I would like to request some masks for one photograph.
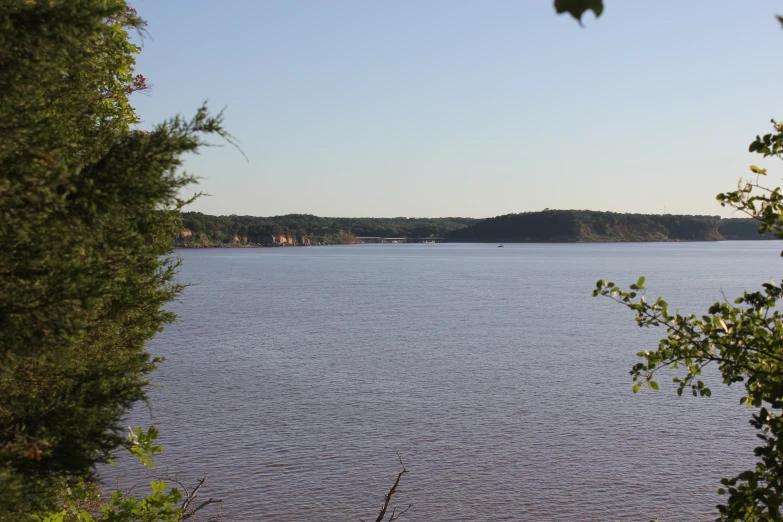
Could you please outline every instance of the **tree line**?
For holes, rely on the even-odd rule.
[[[653,215],[575,210],[547,210],[539,212],[514,213],[485,219],[467,218],[333,218],[302,214],[293,214],[269,217],[236,216],[216,216],[193,212],[183,212],[183,226],[186,233],[178,235],[177,246],[191,246],[197,244],[217,245],[234,243],[255,244],[273,244],[272,236],[285,236],[295,238],[309,238],[318,243],[341,243],[350,242],[357,237],[394,237],[417,238],[441,237],[454,242],[572,242],[627,241],[681,241],[774,239],[771,234],[759,235],[757,222],[749,218],[722,219],[718,216],[680,215]]]
[[[341,232],[354,237],[445,237],[451,232],[467,227],[478,220],[469,218],[330,218],[304,214],[293,214],[269,217],[237,216],[215,216],[194,212],[184,212],[183,217],[183,228],[194,235],[185,237],[180,236],[179,243],[184,246],[189,242],[204,240],[221,243],[232,243],[237,237],[243,242],[254,244],[268,244],[268,237],[275,236],[321,238],[333,236]]]

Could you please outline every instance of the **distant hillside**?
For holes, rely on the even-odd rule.
[[[175,241],[177,247],[264,246],[340,244],[360,243],[359,237],[427,238],[438,237],[454,242],[611,242],[646,241],[702,241],[775,239],[770,233],[763,236],[758,233],[758,222],[752,219],[722,219],[717,216],[623,214],[619,213],[573,210],[545,210],[547,211],[510,214],[484,219],[461,218],[329,218],[299,214],[269,217],[233,216],[214,216],[193,212],[183,214],[183,229]]]
[[[723,237],[728,240],[757,240],[761,239],[766,240],[776,239],[772,233],[760,234],[759,229],[760,222],[754,219],[748,218],[731,218],[720,221],[719,230]]]
[[[414,238],[445,237],[451,232],[464,228],[479,220],[471,218],[328,218],[302,214],[267,217],[237,216],[215,216],[194,212],[187,212],[182,215],[184,228],[174,242],[177,247],[255,246],[337,244],[358,243],[357,236],[404,237]]]
[[[627,214],[607,212],[569,210],[546,210],[548,211],[510,214],[482,220],[471,227],[454,232],[449,237],[450,241],[485,242],[606,242],[629,241],[711,241],[724,239],[719,230],[721,219],[717,216],[661,215]]]

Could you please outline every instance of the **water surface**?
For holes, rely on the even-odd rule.
[[[372,245],[182,251],[181,281],[193,284],[173,307],[181,319],[153,341],[151,352],[169,359],[153,377],[152,411],[140,407],[129,422],[158,425],[166,449],[160,465],[195,477],[209,472],[210,495],[223,498],[233,520],[321,521],[373,519],[398,471],[400,454],[409,471],[395,500],[398,505],[414,504],[405,519],[426,521],[553,520],[707,520],[715,519],[718,481],[751,466],[754,433],[747,423],[749,411],[737,404],[742,389],[728,389],[713,378],[713,398],[677,397],[664,375],[661,392],[632,393],[629,372],[640,349],[652,349],[664,332],[637,328],[629,311],[608,300],[589,297],[599,277],[627,285],[645,274],[652,296],[665,295],[673,308],[701,313],[724,292],[729,299],[782,273],[778,242],[506,245]]]

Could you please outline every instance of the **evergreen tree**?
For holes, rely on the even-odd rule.
[[[134,403],[144,399],[147,377],[159,361],[149,354],[144,345],[174,317],[161,307],[182,289],[173,281],[178,260],[172,258],[172,238],[181,227],[180,208],[187,203],[178,193],[195,179],[179,170],[182,155],[203,145],[202,136],[211,133],[225,137],[220,117],[210,117],[203,106],[190,122],[177,117],[147,132],[133,129],[138,120],[127,97],[146,86],[145,79],[134,72],[134,56],[140,50],[130,39],[129,31],[143,31],[143,21],[121,0],[0,0],[0,519],[17,520],[55,508],[57,491],[69,482],[88,476],[96,463],[108,461],[124,440],[121,419]]]

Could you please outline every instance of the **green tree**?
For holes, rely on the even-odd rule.
[[[127,99],[133,91],[145,88],[144,78],[134,72],[134,56],[140,49],[131,42],[128,31],[143,30],[143,22],[123,0],[0,0],[0,519],[19,521],[56,508],[58,490],[89,476],[95,464],[107,461],[124,442],[121,418],[136,401],[144,400],[147,377],[159,361],[147,352],[144,345],[174,317],[161,307],[182,290],[173,280],[178,262],[171,258],[172,238],[181,226],[179,209],[188,202],[179,196],[179,190],[196,180],[179,170],[182,155],[200,148],[205,133],[226,137],[220,116],[210,117],[203,106],[189,122],[177,117],[146,132],[132,130],[138,119]]]
[[[643,360],[631,368],[635,393],[643,386],[658,390],[657,376],[661,369],[674,369],[678,395],[689,389],[694,396],[710,397],[712,391],[702,379],[703,368],[711,364],[716,366],[725,384],[742,383],[746,392],[739,402],[754,410],[750,424],[757,430],[761,444],[753,451],[758,460],[755,467],[732,478],[722,479],[718,493],[726,497],[725,503],[718,506],[720,521],[783,521],[781,510],[783,503],[783,314],[774,308],[783,296],[783,286],[773,282],[763,284],[760,291],[746,292],[732,302],[714,303],[703,317],[670,312],[668,304],[662,297],[649,301],[645,294],[645,281],[643,276],[625,292],[611,282],[599,281],[593,295],[607,296],[625,305],[636,313],[636,321],[640,327],[664,327],[668,335],[659,342],[657,349],[637,353]],[[777,238],[783,239],[783,192],[780,187],[769,188],[759,182],[768,172],[754,165],[750,168],[756,178],[741,183],[736,191],[719,194],[717,198],[722,204],[742,211],[759,221],[758,233],[773,232]],[[773,132],[757,138],[749,147],[750,152],[783,160],[783,125],[773,121]]]
[[[150,484],[151,492],[145,496],[131,495],[136,486],[124,490],[118,489],[107,496],[95,482],[88,479],[79,478],[60,491],[58,500],[59,510],[45,515],[32,517],[38,522],[177,522],[190,520],[196,522],[196,517],[203,522],[217,522],[225,520],[219,513],[211,513],[201,516],[209,506],[219,505],[222,501],[211,498],[204,500],[197,500],[207,477],[202,478],[191,490],[177,478],[171,477],[171,481],[176,483],[181,489],[169,486],[164,480],[153,480]],[[144,466],[155,467],[155,454],[162,452],[162,448],[154,443],[159,433],[152,427],[145,432],[138,428],[129,432],[127,451],[137,458]]]

